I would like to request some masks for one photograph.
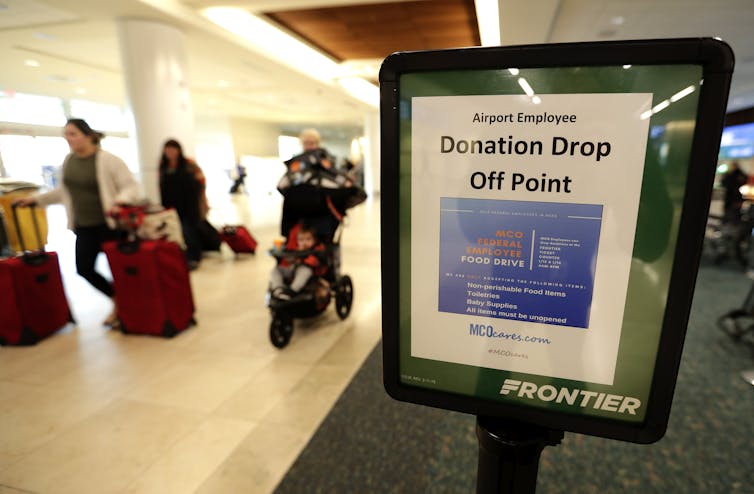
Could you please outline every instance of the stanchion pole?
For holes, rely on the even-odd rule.
[[[559,445],[564,436],[562,432],[513,421],[479,416],[477,420],[476,431],[479,444],[479,453],[477,483],[477,494],[535,494],[539,461],[543,447]]]

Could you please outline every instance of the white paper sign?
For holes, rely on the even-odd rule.
[[[652,94],[591,94],[539,95],[539,105],[525,95],[430,97],[412,98],[411,353],[414,357],[612,385],[616,363],[634,239],[648,133],[648,120],[640,116],[651,108]]]

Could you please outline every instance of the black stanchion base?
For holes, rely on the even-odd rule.
[[[545,446],[554,446],[559,444],[564,436],[564,432],[544,428],[514,421],[480,416],[477,420],[476,431],[479,443],[479,454],[477,484],[477,494],[535,494],[540,455]]]

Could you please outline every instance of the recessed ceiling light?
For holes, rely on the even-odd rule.
[[[624,24],[625,20],[626,19],[622,16],[616,16],[611,19],[611,24],[616,25],[616,26]]]
[[[24,62],[26,66],[33,67],[40,67],[41,65],[37,60],[29,59],[28,59]]]

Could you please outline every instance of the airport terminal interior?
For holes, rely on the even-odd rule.
[[[175,138],[205,174],[209,224],[245,226],[259,243],[255,254],[236,254],[227,244],[207,253],[190,273],[196,324],[172,338],[126,334],[102,324],[114,308],[111,300],[76,273],[76,240],[64,205],[54,204],[45,209],[46,250],[57,252],[65,292],[74,321],[33,346],[0,346],[0,494],[448,493],[475,492],[478,450],[474,416],[395,401],[386,394],[382,381],[382,320],[379,68],[391,52],[461,47],[685,37],[718,37],[731,44],[736,60],[704,247],[666,437],[646,446],[567,432],[561,445],[546,448],[540,461],[537,493],[754,493],[754,330],[731,334],[719,328],[719,317],[736,308],[754,314],[754,301],[746,299],[754,281],[754,39],[754,3],[750,0],[233,0],[0,0],[0,205],[59,186],[61,165],[71,149],[62,134],[68,118],[80,118],[105,135],[100,147],[122,159],[152,203],[160,204],[158,167],[164,142]],[[288,159],[300,153],[313,128],[339,169],[366,192],[366,200],[348,210],[342,221],[340,271],[353,281],[351,313],[340,318],[335,300],[320,315],[295,320],[291,340],[283,349],[272,345],[268,285],[277,260],[269,252],[280,239],[283,197],[277,189]],[[748,178],[741,182],[743,235],[730,230],[723,188],[735,162]],[[100,253],[95,268],[111,278],[107,257]],[[10,242],[3,255],[22,249]],[[15,225],[6,209],[6,230]]]

